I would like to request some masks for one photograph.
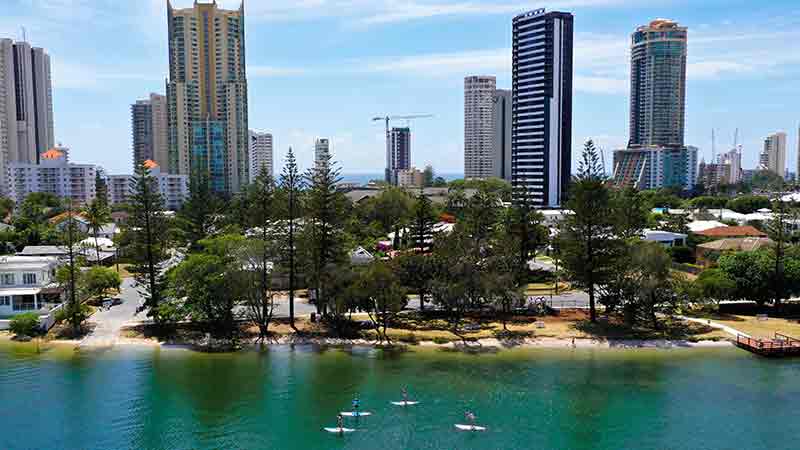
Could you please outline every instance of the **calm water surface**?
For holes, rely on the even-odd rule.
[[[493,355],[464,355],[431,350],[399,354],[370,350],[348,351],[282,347],[233,355],[207,355],[172,349],[121,349],[76,353],[64,346],[37,354],[31,345],[0,344],[0,449],[558,449],[800,449],[800,360],[762,360],[736,349],[511,351]],[[323,426],[335,426],[335,412],[348,409],[354,393],[360,394],[364,408],[376,414],[352,423],[360,430],[343,438],[321,432]],[[490,428],[487,433],[457,433],[453,429],[467,408],[476,411],[480,423]],[[389,406],[405,383],[422,405],[406,409]]]

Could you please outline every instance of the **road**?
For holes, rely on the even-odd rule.
[[[93,347],[109,347],[114,345],[119,338],[121,329],[130,321],[138,318],[136,312],[141,300],[138,292],[133,286],[134,280],[131,278],[125,278],[123,282],[120,295],[114,297],[122,300],[121,304],[112,306],[109,310],[100,309],[87,320],[88,323],[95,325],[94,330],[82,340],[80,346]]]

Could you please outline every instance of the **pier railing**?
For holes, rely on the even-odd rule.
[[[775,333],[774,339],[768,340],[763,340],[741,335],[737,335],[736,342],[737,346],[765,356],[777,356],[800,355],[800,340],[780,333]]]

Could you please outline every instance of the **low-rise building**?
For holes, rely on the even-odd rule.
[[[0,316],[7,317],[26,312],[37,312],[46,315],[52,308],[61,303],[61,290],[56,283],[55,274],[59,259],[53,257],[25,256],[2,256],[0,260]]]
[[[424,185],[424,173],[418,169],[413,167],[409,169],[401,169],[397,171],[397,185],[401,187],[420,187]]]
[[[60,198],[68,198],[80,205],[85,205],[93,201],[96,195],[96,181],[97,167],[93,165],[70,163],[68,157],[69,150],[63,147],[59,147],[48,150],[40,155],[40,163],[9,162],[6,168],[7,191],[9,198],[20,204],[29,194],[39,192],[52,194]]]
[[[180,209],[189,196],[189,180],[187,175],[182,175],[162,173],[159,165],[151,160],[149,160],[144,163],[150,171],[150,175],[154,177],[164,201],[165,208],[169,210],[176,211]],[[131,202],[134,194],[135,184],[135,177],[132,175],[110,175],[108,178],[108,199],[110,204],[115,205],[127,203]]]

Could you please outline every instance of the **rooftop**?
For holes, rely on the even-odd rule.
[[[696,232],[697,235],[709,237],[766,237],[767,235],[752,226],[726,226],[722,227],[718,227]]]

